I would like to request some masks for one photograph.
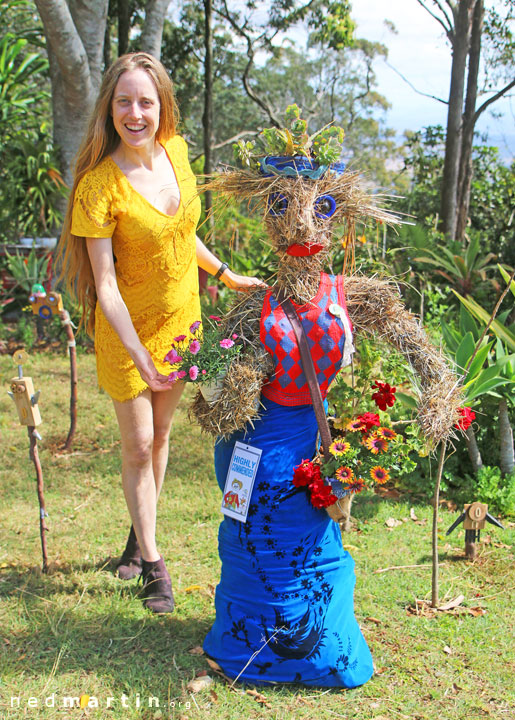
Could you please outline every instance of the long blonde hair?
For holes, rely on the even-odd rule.
[[[66,288],[77,298],[82,312],[81,325],[85,325],[88,333],[93,334],[94,324],[94,314],[97,297],[92,269],[84,238],[71,233],[71,224],[75,193],[80,180],[118,147],[120,138],[114,126],[111,113],[112,100],[116,86],[122,74],[130,70],[143,69],[152,79],[156,87],[160,102],[160,112],[159,125],[156,135],[157,141],[167,140],[175,135],[179,117],[173,86],[166,70],[159,60],[144,52],[137,52],[121,56],[109,67],[104,76],[95,105],[89,120],[88,126],[77,155],[74,180],[71,190],[56,258],[56,262],[60,268],[59,280],[64,279]]]

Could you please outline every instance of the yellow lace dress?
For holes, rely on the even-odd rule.
[[[189,165],[186,142],[179,136],[175,136],[163,144],[175,172],[180,191],[180,204],[175,216],[170,216],[158,210],[131,186],[128,179],[109,156],[80,180],[75,194],[72,221],[72,234],[83,237],[111,237],[118,286],[141,342],[150,353],[158,371],[167,374],[171,367],[162,361],[176,335],[188,333],[189,326],[200,317],[200,309],[195,235],[200,212],[200,201],[196,193],[196,181]],[[112,398],[121,401],[133,398],[147,388],[130,357],[97,303],[95,315],[95,346],[99,384]]]

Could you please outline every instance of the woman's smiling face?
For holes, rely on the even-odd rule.
[[[160,111],[160,101],[156,86],[148,73],[140,68],[124,72],[120,77],[114,91],[112,103],[112,116],[114,126],[123,144],[132,149],[139,149],[154,144],[157,131],[159,127]]]

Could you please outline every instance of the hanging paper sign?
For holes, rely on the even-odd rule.
[[[262,451],[263,450],[237,441],[234,446],[225,485],[221,507],[222,513],[241,522],[246,522],[251,495]]]

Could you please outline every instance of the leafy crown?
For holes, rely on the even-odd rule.
[[[302,156],[315,160],[321,165],[329,165],[337,161],[341,154],[344,131],[340,126],[327,126],[310,136],[307,131],[307,122],[300,117],[301,111],[297,104],[288,105],[285,113],[286,127],[282,128],[264,128],[255,141],[245,141],[241,140],[233,145],[235,158],[239,161],[245,169],[255,171],[259,170],[259,159],[270,155],[291,156]]]

